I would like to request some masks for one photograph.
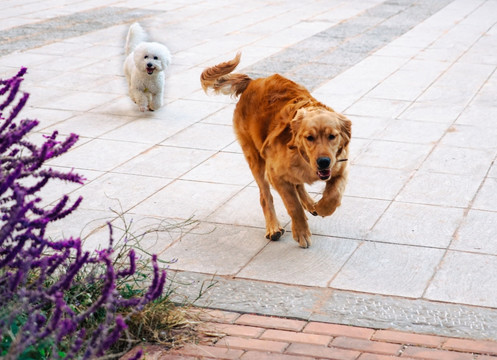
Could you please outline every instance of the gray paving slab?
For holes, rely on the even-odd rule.
[[[82,236],[90,250],[107,240],[106,221],[122,229],[124,220],[140,225],[138,233],[154,227],[142,245],[169,262],[170,281],[177,295],[195,299],[200,291],[210,288],[197,304],[222,309],[380,328],[497,340],[497,247],[497,131],[495,94],[497,90],[497,25],[495,0],[375,0],[291,1],[280,2],[228,0],[197,1],[119,0],[94,2],[39,2],[21,1],[0,3],[0,77],[10,77],[23,65],[29,67],[23,89],[32,94],[23,116],[40,120],[33,142],[57,129],[61,134],[80,133],[80,140],[74,149],[49,164],[57,169],[72,169],[85,175],[87,182],[81,186],[49,186],[45,200],[47,206],[64,193],[85,197],[79,211],[48,230],[51,236]],[[278,72],[308,87],[316,98],[348,116],[353,121],[350,179],[342,205],[331,218],[309,218],[314,246],[304,251],[291,239],[290,220],[279,197],[274,193],[277,215],[287,231],[279,242],[267,242],[258,191],[230,126],[236,98],[204,95],[198,80],[203,68],[232,58],[237,51],[243,51],[239,70],[259,77]],[[165,43],[173,53],[173,63],[166,73],[165,106],[156,112],[141,113],[129,98],[122,69],[125,36],[130,23],[139,20],[155,40]],[[318,196],[322,183],[308,188],[312,196]]]
[[[497,330],[497,312],[493,309],[457,304],[353,292],[315,287],[303,287],[260,281],[250,281],[189,272],[177,272],[170,271],[170,290],[175,301],[194,301],[197,305],[212,308],[242,312],[291,317],[292,318],[382,329],[395,329],[403,331],[480,339],[496,339],[495,334]]]

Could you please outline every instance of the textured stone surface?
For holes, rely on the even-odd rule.
[[[195,299],[201,291],[212,285],[213,287],[197,301],[196,305],[220,309],[259,314],[281,316],[302,319],[309,319],[322,293],[322,289],[306,288],[263,282],[243,280],[233,280],[216,276],[189,272],[177,272],[173,277],[173,283],[186,284],[180,290],[176,301],[182,301],[183,294],[187,296],[189,300]]]
[[[380,329],[393,329],[402,331],[458,337],[468,337],[476,339],[490,339],[497,340],[497,310],[493,309],[411,299],[320,288],[310,288],[225,278],[195,273],[180,272],[169,274],[175,282],[188,285],[181,288],[181,294],[187,294],[190,301],[198,296],[200,289],[206,289],[212,285],[196,304],[202,306],[241,312],[285,316],[298,319],[327,322]],[[176,301],[185,300],[180,296],[176,296]]]

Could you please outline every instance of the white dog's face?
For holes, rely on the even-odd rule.
[[[145,72],[149,75],[162,71],[167,67],[170,62],[170,57],[168,51],[164,50],[164,46],[160,44],[156,43],[143,43],[138,45],[134,51],[134,61],[136,65],[139,70]]]

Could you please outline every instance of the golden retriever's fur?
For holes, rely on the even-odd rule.
[[[332,214],[339,205],[346,185],[348,170],[348,146],[351,136],[351,122],[347,118],[314,99],[305,88],[277,74],[268,77],[254,80],[243,74],[231,73],[240,62],[240,53],[233,60],[205,69],[201,75],[201,85],[206,92],[210,88],[215,91],[240,97],[235,110],[233,119],[234,129],[247,161],[260,190],[260,200],[266,221],[267,239],[278,240],[284,232],[276,216],[269,184],[278,191],[292,220],[293,237],[301,247],[306,248],[311,245],[311,235],[304,209],[314,215],[327,216]],[[322,179],[326,184],[322,197],[317,203],[309,196],[304,187],[304,183],[310,184]]]

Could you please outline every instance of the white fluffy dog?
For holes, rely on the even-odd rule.
[[[147,41],[148,36],[144,29],[136,22],[130,26],[127,37],[125,51],[127,56],[124,65],[124,72],[128,82],[129,90],[129,95],[134,102],[138,105],[140,111],[153,110],[159,109],[163,104],[163,98],[165,77],[164,72],[171,61],[171,55],[167,47],[159,43]]]

